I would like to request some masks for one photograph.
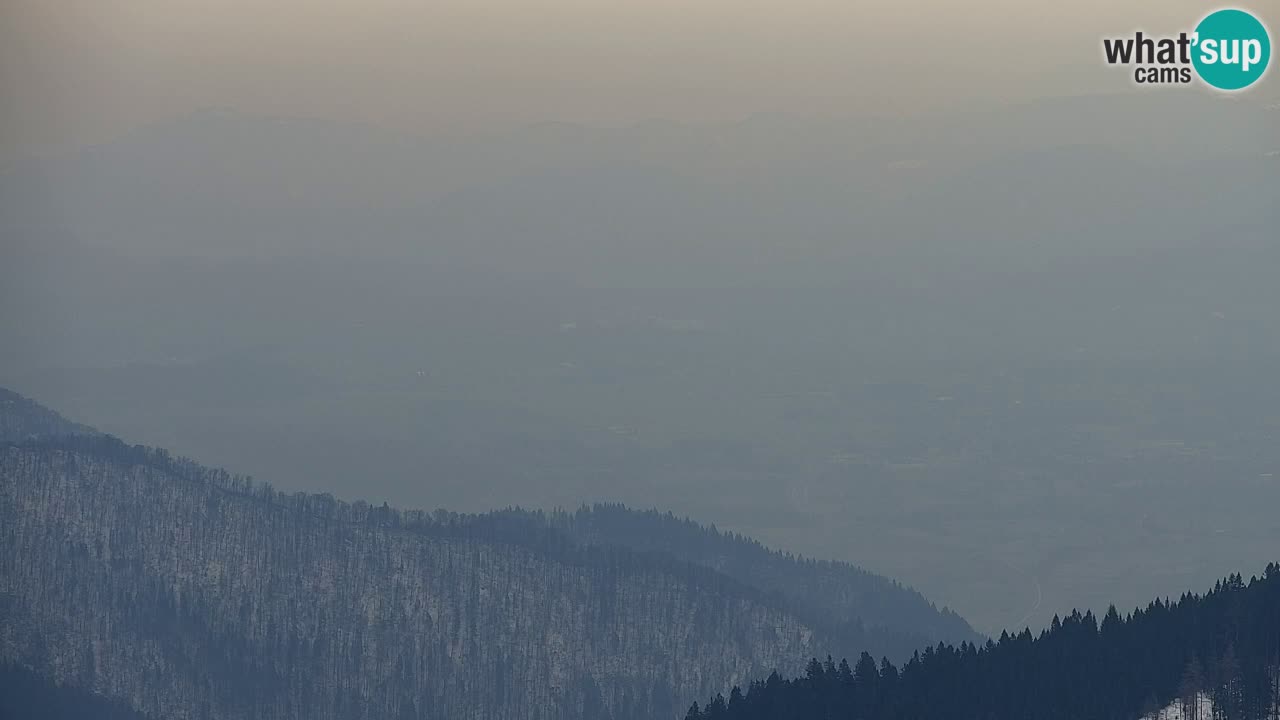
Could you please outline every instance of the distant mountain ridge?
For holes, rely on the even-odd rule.
[[[584,543],[619,545],[645,552],[659,552],[709,568],[783,599],[807,617],[837,623],[869,634],[868,646],[883,647],[881,654],[904,657],[931,642],[930,638],[952,638],[974,642],[985,639],[957,614],[946,607],[940,610],[922,595],[896,581],[844,562],[809,559],[767,547],[755,540],[735,533],[726,533],[669,512],[634,510],[620,504],[595,504],[572,513],[558,512],[546,516],[546,522]]]
[[[551,515],[513,510],[480,515],[411,511],[338,501],[327,495],[286,494],[169,454],[99,435],[54,434],[48,416],[14,402],[21,415],[4,420],[11,433],[0,450],[0,536],[12,551],[0,560],[0,659],[63,685],[103,694],[152,716],[309,718],[346,717],[610,718],[675,717],[692,699],[776,669],[795,672],[811,655],[867,649],[900,657],[919,641],[965,640],[977,637],[959,617],[935,611],[921,596],[849,565],[804,562],[672,516],[608,506]],[[801,604],[799,596],[824,588],[844,588],[829,600]],[[895,615],[853,613],[897,605],[910,610]],[[646,524],[664,541],[644,540]],[[38,433],[23,418],[44,423]]]

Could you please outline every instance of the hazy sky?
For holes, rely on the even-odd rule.
[[[961,101],[1129,90],[1129,78],[1100,64],[1099,37],[1128,30],[1173,31],[1190,26],[1209,6],[1197,0],[1039,2],[988,0],[979,3],[799,0],[785,2],[638,0],[425,0],[273,0],[7,0],[0,7],[0,107],[4,153],[108,139],[136,126],[203,108],[346,119],[426,132],[503,128],[550,120],[620,125],[655,118],[697,122],[731,121],[756,112],[816,113],[929,108]]]
[[[1246,102],[1229,102],[1199,86],[1136,91],[1128,71],[1104,65],[1101,38],[1188,30],[1212,7],[1201,0],[926,0],[598,0],[0,0],[0,382],[106,431],[300,489],[406,505],[476,511],[515,503],[544,508],[605,499],[674,509],[798,552],[853,560],[917,585],[986,629],[1039,621],[1074,604],[1099,610],[1205,584],[1231,568],[1251,572],[1274,552],[1277,486],[1258,478],[1280,476],[1274,371],[1280,353],[1275,244],[1280,84],[1275,68]],[[1263,18],[1280,28],[1278,0],[1251,0]]]

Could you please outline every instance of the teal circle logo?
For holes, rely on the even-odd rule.
[[[1231,91],[1243,89],[1255,83],[1265,72],[1270,60],[1271,44],[1266,27],[1253,14],[1237,9],[1222,9],[1207,15],[1197,26],[1192,60],[1197,73],[1204,82],[1217,89]]]

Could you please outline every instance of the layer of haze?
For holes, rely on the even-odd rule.
[[[11,0],[0,16],[0,383],[104,430],[293,488],[405,505],[470,510],[614,500],[675,510],[804,554],[846,559],[904,580],[993,633],[1079,607],[1127,606],[1275,561],[1280,493],[1279,283],[1280,117],[1275,77],[1237,97],[1196,87],[1134,88],[1127,71],[1101,62],[1101,36],[1185,30],[1205,11],[1200,2],[1062,3],[400,3]]]
[[[424,132],[505,129],[548,120],[617,125],[657,118],[688,122],[727,122],[758,112],[899,112],[966,103],[1121,90],[1129,85],[1119,73],[1099,73],[1100,37],[1141,28],[1159,33],[1187,29],[1206,9],[1198,0],[1052,3],[1005,0],[978,3],[803,0],[790,2],[505,0],[408,2],[404,0],[281,0],[267,4],[245,0],[8,0],[0,10],[0,79],[4,152],[106,139],[134,127],[210,107],[286,116],[315,116]]]

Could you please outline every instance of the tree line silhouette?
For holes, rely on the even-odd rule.
[[[685,720],[818,720],[837,717],[858,720],[1127,720],[1155,716],[1161,708],[1177,703],[1185,720],[1274,720],[1280,713],[1280,564],[1273,563],[1246,583],[1238,573],[1228,577],[1203,596],[1187,593],[1176,601],[1158,600],[1123,617],[1112,606],[1100,621],[1090,612],[1074,612],[1035,636],[1029,629],[981,644],[938,645],[917,653],[899,668],[886,659],[878,663],[865,652],[854,663],[811,660],[803,676],[785,680],[776,673],[749,685],[690,708]]]

